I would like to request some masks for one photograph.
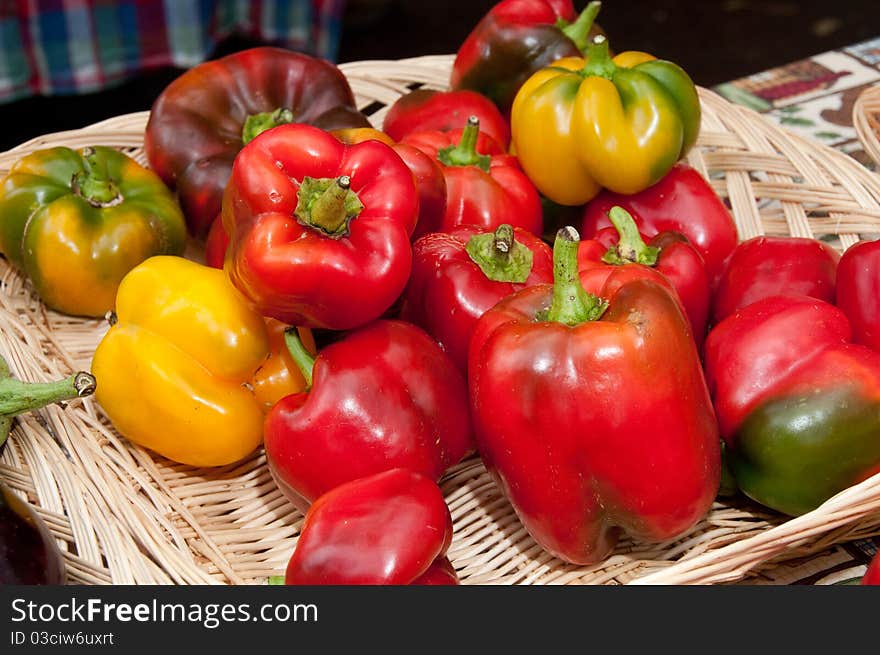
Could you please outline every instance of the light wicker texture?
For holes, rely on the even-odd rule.
[[[880,168],[880,84],[875,84],[864,89],[857,98],[853,106],[852,117],[853,123],[860,141],[868,154]]]
[[[18,419],[0,464],[0,477],[36,505],[65,552],[73,583],[265,583],[267,576],[282,573],[294,546],[303,519],[274,485],[261,451],[233,466],[209,470],[176,465],[131,444],[114,432],[93,399],[72,401],[65,409],[55,406]],[[851,488],[809,514],[793,520],[763,509],[741,498],[716,503],[705,519],[677,541],[649,546],[624,539],[610,558],[590,568],[565,564],[544,553],[527,534],[478,459],[474,457],[452,469],[441,482],[454,519],[455,535],[449,554],[464,584],[698,584],[731,582],[758,575],[785,560],[808,556],[834,544],[880,533],[880,474]],[[699,142],[688,159],[731,205],[742,239],[764,233],[821,237],[845,249],[861,236],[880,232],[880,179],[843,154],[785,132],[750,110],[732,105],[708,90],[700,89],[704,115]],[[52,379],[89,366],[92,352],[107,327],[100,321],[69,318],[44,309],[20,275],[0,261],[0,349],[18,378],[35,381]],[[415,83],[445,89],[451,64],[449,55],[343,64],[361,107],[370,107],[373,124],[380,126],[386,107]],[[101,144],[119,147],[145,163],[141,142],[148,112],[117,117],[84,129],[41,137],[0,155],[0,174],[26,152],[53,145],[81,146]]]

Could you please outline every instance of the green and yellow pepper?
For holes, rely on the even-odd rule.
[[[278,386],[273,380],[259,382],[263,370],[272,359],[272,343],[265,319],[247,305],[222,271],[178,257],[160,256],[148,259],[123,278],[116,300],[116,319],[95,350],[91,370],[101,383],[96,398],[117,430],[127,438],[174,461],[195,466],[220,466],[238,461],[261,445],[267,389],[256,388]],[[285,384],[291,385],[281,396],[305,389],[303,378],[289,375]],[[278,379],[277,367],[270,366],[269,378]]]
[[[561,205],[581,205],[595,197],[603,187],[620,194],[634,194],[659,181],[694,144],[699,131],[701,110],[696,88],[686,73],[676,64],[639,51],[626,51],[611,59],[605,37],[596,36],[585,58],[569,57],[561,59],[532,75],[519,90],[512,105],[511,122],[513,147],[524,170],[543,195]]]
[[[31,280],[38,294],[48,307],[67,314],[98,317],[112,309],[118,285],[127,272],[152,255],[182,254],[185,246],[186,232],[183,215],[172,194],[154,173],[114,148],[96,146],[76,150],[60,147],[38,150],[18,160],[0,185],[0,251]]]

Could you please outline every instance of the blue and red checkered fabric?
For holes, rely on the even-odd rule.
[[[252,38],[333,60],[337,54],[344,0],[0,0],[0,102],[8,102],[25,96],[87,93],[111,86],[147,69],[166,66],[189,67],[207,59],[219,41],[233,34]]]

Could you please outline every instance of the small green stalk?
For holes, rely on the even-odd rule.
[[[81,197],[94,207],[109,207],[117,205],[123,201],[123,197],[108,172],[106,158],[99,155],[94,147],[86,147],[81,152],[83,163],[83,170],[74,175],[72,186],[75,194]]]
[[[607,213],[610,220],[618,232],[619,238],[618,244],[609,248],[602,258],[603,262],[610,264],[619,265],[631,263],[637,263],[649,266],[655,266],[660,253],[660,248],[646,245],[633,218],[626,210],[616,205]]]
[[[609,45],[607,39],[601,35],[597,35],[593,39],[586,52],[586,63],[580,74],[585,77],[596,76],[611,80],[618,67],[613,61],[609,51]]]
[[[315,358],[308,351],[303,344],[295,327],[290,327],[285,332],[285,343],[293,359],[301,373],[306,383],[306,388],[310,389],[312,385]]]
[[[558,231],[554,243],[553,252],[554,278],[552,302],[544,320],[574,326],[585,322],[598,320],[608,307],[607,301],[587,292],[581,285],[578,268],[578,250],[580,239],[578,232],[572,226],[565,226]]]
[[[479,118],[475,116],[470,116],[462,134],[461,141],[456,145],[449,146],[438,151],[438,161],[447,166],[476,166],[485,172],[489,172],[491,156],[480,154],[476,149],[479,133]]]
[[[478,265],[487,278],[494,281],[503,282],[524,283],[531,273],[533,261],[533,253],[529,248],[515,240],[513,227],[508,224],[502,224],[493,233],[477,234],[471,237],[466,245],[466,250],[472,261]]]
[[[273,586],[280,585],[284,585],[286,584],[284,575],[277,575],[275,576],[269,576],[267,580],[267,584]]]
[[[298,201],[294,214],[301,224],[318,230],[329,237],[338,239],[349,234],[350,223],[364,208],[356,193],[350,189],[351,181],[349,176],[341,176],[337,178],[313,178],[305,176],[297,193]]]
[[[242,142],[246,145],[264,131],[284,124],[293,123],[293,114],[289,109],[283,108],[278,108],[273,111],[254,114],[248,116],[244,123],[242,131]]]
[[[584,52],[588,46],[588,40],[590,31],[601,8],[601,2],[595,0],[590,2],[573,22],[568,23],[561,19],[558,21],[557,25],[560,29],[576,46],[580,51]]]
[[[80,372],[58,381],[46,383],[27,383],[11,378],[7,363],[0,356],[0,446],[6,441],[14,416],[60,402],[93,394],[96,388],[96,380],[90,373]]]

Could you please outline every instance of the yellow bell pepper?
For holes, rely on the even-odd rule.
[[[267,408],[265,394],[255,395],[254,386],[272,355],[266,320],[250,308],[222,271],[174,256],[155,256],[134,268],[121,280],[116,298],[116,321],[101,340],[93,356],[92,371],[99,382],[96,398],[117,430],[132,441],[174,461],[195,466],[219,466],[237,462],[261,445],[264,412]],[[272,389],[274,397],[303,390],[306,384],[298,372],[286,375],[287,393]]]
[[[620,194],[634,194],[658,182],[695,143],[699,130],[701,111],[696,88],[685,72],[673,62],[659,60],[647,53],[627,50],[611,59],[605,37],[595,37],[586,58],[570,57],[559,60],[532,75],[518,91],[511,110],[512,144],[523,169],[542,194],[558,204],[570,206],[584,204],[596,196],[603,187]]]

